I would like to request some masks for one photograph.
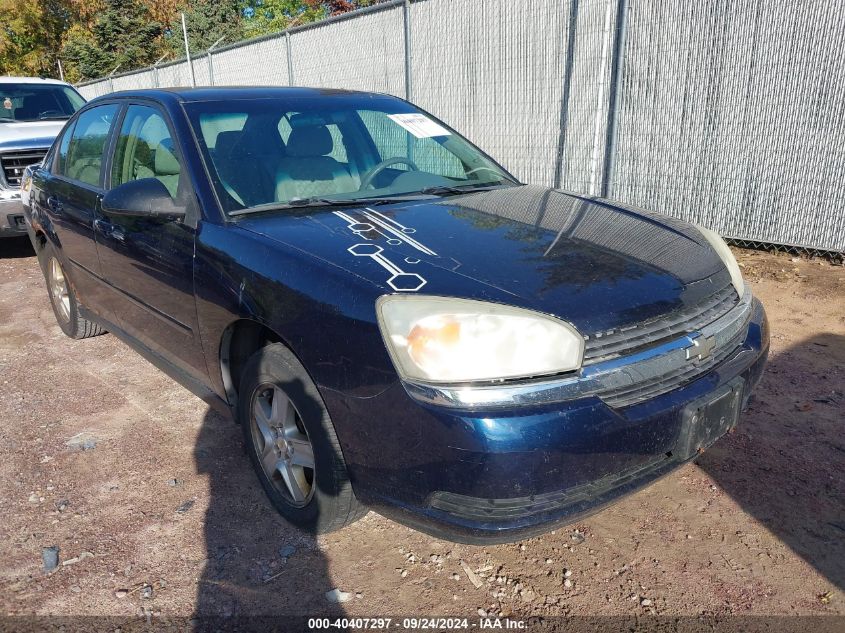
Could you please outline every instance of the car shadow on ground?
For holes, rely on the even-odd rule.
[[[845,589],[845,440],[842,432],[845,419],[845,335],[825,334],[807,339],[772,357],[756,392],[736,431],[701,456],[697,462],[741,507],[840,589]]]
[[[32,246],[27,235],[18,237],[4,238],[0,238],[0,258],[7,259],[15,259],[32,257],[34,253]]]
[[[211,408],[205,415],[194,452],[197,471],[210,477],[210,499],[203,527],[208,559],[198,583],[194,619],[214,630],[249,630],[267,625],[293,624],[288,618],[300,616],[303,631],[306,616],[337,617],[345,614],[341,605],[329,602],[325,594],[335,588],[331,580],[327,562],[316,541],[316,535],[296,529],[277,513],[264,493],[244,449],[241,428],[226,414]]]

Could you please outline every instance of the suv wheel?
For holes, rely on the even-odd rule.
[[[99,335],[105,332],[100,326],[80,316],[78,309],[79,305],[71,284],[68,280],[63,267],[51,249],[47,246],[39,254],[45,278],[52,307],[59,326],[66,335],[75,339],[81,339]]]
[[[367,511],[354,496],[338,441],[328,413],[316,387],[299,361],[287,348],[279,343],[263,347],[249,359],[240,381],[238,417],[242,427],[247,451],[264,490],[278,512],[290,522],[313,533],[324,533],[337,530],[361,518]]]

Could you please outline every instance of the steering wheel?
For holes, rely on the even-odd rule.
[[[502,173],[492,168],[484,166],[481,166],[470,170],[465,173],[466,176],[470,176],[472,174],[482,171],[488,171],[492,173],[497,176],[502,176]]]
[[[367,171],[361,179],[361,183],[359,187],[359,191],[362,191],[371,184],[374,178],[385,169],[390,166],[396,164],[405,164],[412,168],[413,171],[420,171],[415,162],[408,158],[399,157],[395,157],[384,160]]]

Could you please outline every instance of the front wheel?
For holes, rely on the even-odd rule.
[[[98,325],[86,319],[79,314],[79,304],[72,286],[67,278],[63,267],[49,246],[45,248],[38,254],[40,259],[46,282],[51,303],[58,324],[66,336],[76,339],[81,339],[96,336],[104,333],[103,329]]]
[[[251,357],[241,377],[238,408],[238,418],[243,430],[247,451],[264,490],[279,513],[291,523],[314,533],[324,533],[337,530],[363,517],[367,510],[354,496],[338,441],[328,413],[316,387],[297,358],[281,343],[263,347]]]

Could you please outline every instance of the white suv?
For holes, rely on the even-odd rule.
[[[21,198],[21,185],[26,167],[41,162],[64,124],[85,102],[84,98],[68,84],[56,80],[24,77],[0,77],[0,238],[26,234]]]

